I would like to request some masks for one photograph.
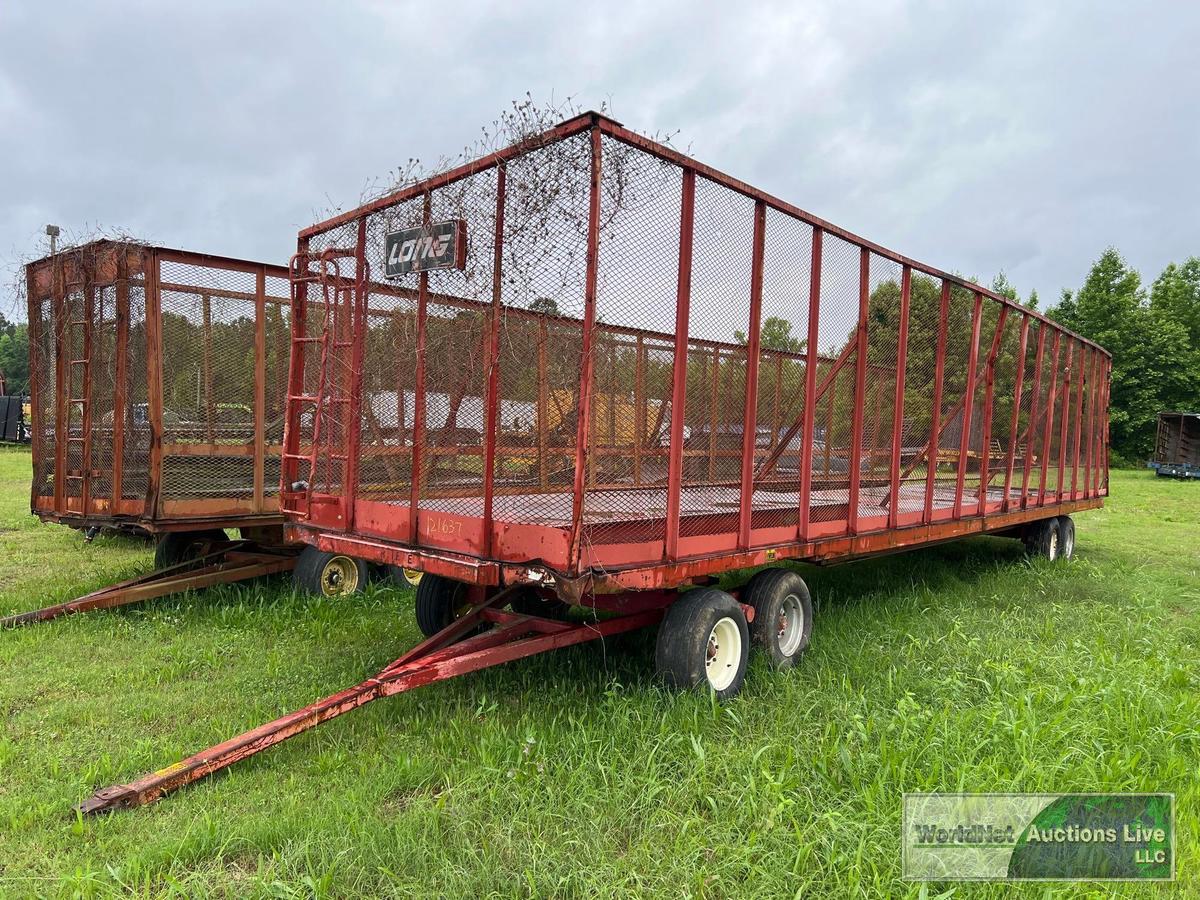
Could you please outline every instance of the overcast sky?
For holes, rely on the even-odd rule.
[[[1200,253],[1200,4],[1067,2],[677,3],[287,3],[77,3],[2,0],[0,10],[0,255],[7,284],[21,258],[44,251],[47,221],[79,234],[103,225],[170,246],[283,263],[294,249],[296,232],[334,206],[355,205],[366,183],[414,157],[429,161],[458,152],[515,97],[574,97],[583,108],[609,101],[616,118],[637,131],[680,130],[675,142],[701,160],[853,231],[922,261],[989,281],[1002,269],[1023,294],[1036,287],[1045,305],[1065,286],[1076,287],[1105,245],[1116,245],[1149,282],[1169,261]]]

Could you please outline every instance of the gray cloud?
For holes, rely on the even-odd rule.
[[[989,278],[1002,269],[1023,292],[1035,287],[1045,300],[1078,283],[1104,246],[1115,243],[1149,280],[1169,261],[1200,252],[1198,74],[1194,45],[1200,26],[1200,8],[1189,4],[911,2],[570,4],[292,3],[44,3],[13,0],[0,8],[0,261],[11,271],[23,256],[43,250],[41,230],[49,220],[77,230],[104,223],[171,246],[283,262],[294,248],[295,232],[334,206],[354,205],[366,183],[414,156],[430,161],[456,153],[515,96],[575,96],[584,107],[610,100],[617,118],[636,130],[681,130],[676,141],[702,160],[858,233],[936,266]]]

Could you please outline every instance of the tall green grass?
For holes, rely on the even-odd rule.
[[[652,678],[652,632],[561,651],[374,703],[142,810],[82,821],[68,810],[98,787],[128,780],[363,678],[417,641],[408,591],[379,588],[339,602],[294,595],[286,580],[230,587],[0,634],[0,895],[289,897],[434,894],[449,896],[913,896],[1168,896],[1200,893],[1200,795],[1200,485],[1164,482],[1144,473],[1118,472],[1107,508],[1078,517],[1078,559],[1066,567],[1026,561],[1017,542],[987,537],[829,569],[802,568],[818,602],[813,647],[795,671],[776,675],[755,659],[742,696],[726,705],[662,690]],[[1174,885],[917,885],[900,880],[900,796],[905,791],[1175,791],[1178,811],[1178,882]],[[128,539],[100,537],[90,546],[68,529],[37,524],[28,514],[28,453],[0,452],[0,613],[63,600],[150,566],[150,547]]]

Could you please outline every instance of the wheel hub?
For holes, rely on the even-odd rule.
[[[708,637],[705,654],[705,672],[707,680],[714,690],[723,690],[731,684],[736,676],[741,662],[742,640],[741,633],[733,619],[726,617],[715,623]]]
[[[353,561],[346,557],[339,556],[329,560],[321,573],[321,587],[323,595],[331,597],[354,592],[358,585],[358,571]]]

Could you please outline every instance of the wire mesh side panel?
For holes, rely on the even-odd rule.
[[[861,445],[850,453],[851,465],[858,465],[861,482],[857,514],[861,519],[884,515],[889,501],[900,322],[902,269],[900,265],[872,253],[868,257],[867,285],[868,293],[866,330],[867,350],[862,396],[857,402],[863,403]]]
[[[254,484],[256,277],[250,272],[164,260],[160,263],[159,284],[162,341],[163,433],[161,492],[162,501],[189,501],[191,510],[201,515],[229,502],[253,500]]]
[[[95,286],[91,320],[90,383],[90,467],[92,474],[89,484],[89,497],[93,500],[111,500],[113,489],[116,366],[117,344],[117,288],[115,284]]]
[[[149,482],[151,432],[148,414],[148,374],[145,279],[140,273],[128,281],[129,319],[125,373],[125,409],[119,412],[125,417],[121,486],[122,500],[145,500]]]
[[[500,424],[494,468],[495,500],[494,516],[498,520],[565,525],[571,522],[582,356],[582,320],[584,316],[591,147],[589,134],[582,134],[541,147],[507,163],[504,218],[501,297],[506,308],[500,326],[499,380]]]
[[[677,287],[682,170],[633,147],[606,137],[602,140],[597,300],[593,348],[594,371],[584,521],[590,539],[627,542],[665,539],[666,487]]]
[[[827,233],[823,240],[822,263],[820,276],[821,294],[818,327],[817,395],[814,401],[814,435],[809,521],[847,523],[850,465],[859,464],[857,448],[852,447],[860,296],[860,248]]]
[[[33,459],[33,497],[53,497],[54,491],[56,440],[55,428],[56,414],[56,368],[55,333],[58,326],[54,312],[54,302],[47,296],[38,299],[32,306],[36,317],[36,340],[31,341],[30,366],[35,375],[36,391],[31,398],[31,409],[34,420],[32,424],[39,437],[39,453]],[[39,508],[50,508],[51,503],[39,504]]]
[[[987,424],[987,442],[985,446],[987,470],[986,480],[979,489],[989,504],[1003,500],[1003,487],[1009,454],[1015,452],[1014,443],[1016,435],[1011,432],[1017,374],[1020,363],[1019,351],[1022,314],[1010,309],[1007,314],[996,359],[991,371],[991,392],[992,414]],[[985,300],[987,304],[1000,307],[995,301]]]
[[[760,327],[760,356],[758,377],[753,471],[757,474],[770,457],[775,457],[771,470],[756,480],[752,501],[752,524],[754,528],[778,527],[795,523],[798,512],[802,433],[798,430],[805,410],[806,348],[810,302],[812,226],[769,208],[765,219]]]
[[[64,495],[73,499],[81,498],[85,471],[84,450],[84,415],[87,396],[85,389],[85,367],[74,363],[85,359],[85,330],[83,325],[88,313],[84,292],[80,287],[66,291],[63,315],[60,330],[67,349],[65,354],[66,416],[64,437],[67,441]]]
[[[689,330],[689,340],[680,536],[731,534],[737,531],[740,497],[747,362],[746,342],[750,319],[750,296],[754,219],[754,203],[748,198],[701,177],[696,178]]]
[[[901,439],[900,485],[898,492],[898,509],[901,514],[923,511],[929,463],[928,450],[937,418],[937,411],[933,407],[935,389],[941,290],[941,281],[915,269],[911,274],[907,352],[906,356]]]

